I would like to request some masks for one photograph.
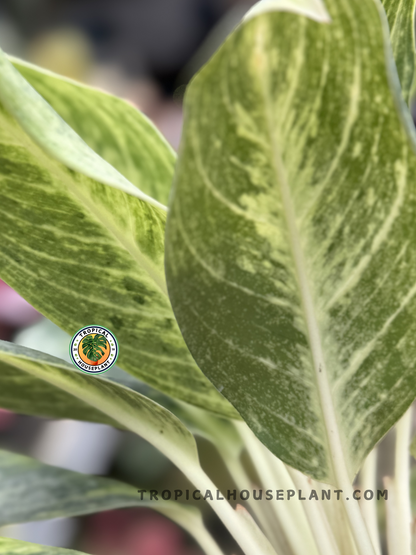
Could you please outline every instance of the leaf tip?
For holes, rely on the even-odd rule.
[[[328,24],[332,22],[331,18],[322,0],[260,0],[248,11],[244,18],[244,22],[250,20],[258,15],[276,11],[289,12],[308,17],[316,22]]]

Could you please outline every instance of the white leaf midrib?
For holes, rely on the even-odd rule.
[[[99,222],[104,228],[120,246],[123,250],[127,251],[133,259],[147,274],[162,292],[165,297],[168,297],[166,281],[163,274],[158,273],[154,265],[141,251],[135,242],[126,239],[126,238],[111,221],[111,217],[109,218],[106,209],[101,208],[101,205],[92,204],[90,200],[79,185],[69,178],[68,173],[63,170],[61,163],[52,158],[28,136],[26,136],[27,145],[29,152],[34,148],[38,151],[36,157],[37,161],[41,159],[53,176],[59,175],[59,177],[65,185],[68,191],[77,203],[80,203],[83,208],[87,208],[89,216]],[[21,137],[16,137],[21,145],[23,142]],[[138,199],[138,202],[145,202],[145,201]],[[9,129],[10,132],[14,133],[12,129]],[[128,194],[122,191],[119,193]],[[103,184],[103,187],[109,186]],[[105,226],[102,225],[105,221]]]
[[[330,480],[344,484],[349,481],[349,475],[345,461],[340,431],[337,421],[322,348],[322,344],[315,309],[308,278],[297,225],[295,212],[285,168],[281,155],[274,122],[273,106],[268,79],[268,70],[264,66],[258,75],[265,108],[265,119],[270,140],[273,159],[272,163],[282,201],[284,215],[286,222],[290,247],[295,267],[295,273],[298,284],[302,310],[306,324],[306,331],[309,344],[321,411],[326,433],[326,441],[330,458],[329,462],[331,475]],[[267,33],[260,22],[256,34],[256,47],[261,57],[265,60],[267,59],[264,42]]]
[[[268,77],[270,72],[266,62],[261,69],[261,64],[256,64],[265,108],[265,119],[271,143],[272,161],[277,183],[280,189],[284,216],[286,220],[290,246],[295,266],[295,273],[298,284],[302,309],[306,323],[306,331],[311,353],[313,366],[321,412],[326,434],[326,442],[328,446],[330,470],[332,474],[331,478],[346,494],[351,488],[351,478],[347,467],[340,430],[337,419],[323,353],[322,343],[314,304],[310,288],[296,220],[296,216],[284,165],[280,152],[274,121],[273,101],[270,92],[270,86]],[[343,502],[358,552],[362,555],[374,555],[374,550],[359,508],[356,501],[348,503],[344,497]],[[260,59],[269,60],[264,42],[267,35],[267,28],[263,28],[264,20],[260,20],[256,33],[256,49]]]

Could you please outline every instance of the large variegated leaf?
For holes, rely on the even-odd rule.
[[[28,83],[6,57],[5,53],[0,50],[0,101],[7,110],[19,123],[31,139],[53,158],[68,167],[98,181],[119,189],[148,202],[153,205],[163,207],[160,203],[140,190],[88,146],[83,140]]]
[[[193,436],[172,413],[148,398],[128,388],[108,380],[76,371],[70,365],[51,356],[5,342],[0,340],[0,406],[18,411],[20,406],[23,413],[100,421],[107,424],[113,422],[136,433],[148,441],[163,453],[182,470],[184,461],[188,461],[189,465],[199,466],[195,442]],[[98,414],[103,413],[102,420]]]
[[[8,538],[0,537],[0,555],[85,555],[85,554],[77,551],[55,547],[45,546]]]
[[[367,453],[405,411],[416,395],[416,226],[414,139],[406,128],[406,110],[402,103],[387,45],[388,31],[382,9],[372,0],[326,0],[332,24],[318,23],[300,15],[275,13],[254,17],[236,31],[189,86],[185,104],[186,119],[167,231],[167,272],[170,296],[184,337],[199,366],[237,409],[256,434],[280,459],[321,481],[344,484],[353,477]]]
[[[414,92],[414,79],[416,60],[415,27],[415,0],[374,0],[382,3],[386,12],[390,29],[390,40],[405,101],[410,105]],[[261,0],[246,14],[246,20],[262,13],[269,13],[273,11],[290,11],[305,15],[317,21],[324,22],[330,22],[323,0]]]
[[[43,464],[31,458],[0,450],[0,526],[25,522],[83,515],[120,508],[133,507],[145,507],[154,509],[175,522],[189,532],[207,553],[217,555],[221,553],[205,529],[200,511],[195,507],[171,501],[151,500],[148,491],[138,495],[137,488],[111,479],[83,474]]]
[[[90,405],[41,379],[37,376],[27,372],[20,367],[23,359],[25,364],[35,367],[40,366],[46,369],[50,366],[59,368],[67,372],[76,372],[75,367],[61,360],[39,352],[2,341],[0,341],[0,407],[19,413],[54,418],[73,419],[108,424],[117,427],[121,426],[118,422]]]
[[[35,350],[19,346],[0,340],[0,407],[17,413],[54,418],[72,419],[106,424],[116,427],[124,427],[105,413],[98,410],[79,399],[25,371],[20,368],[21,359],[35,367],[39,365],[45,368],[49,366],[60,368],[67,372],[78,372],[73,366],[60,359]],[[239,453],[242,449],[242,444],[231,420],[219,418],[212,413],[175,400],[162,394],[155,390],[149,388],[145,396],[162,406],[179,418],[192,433],[203,437],[217,445],[221,444],[224,449]],[[143,388],[143,384],[126,374],[127,379],[123,377],[109,378],[115,385],[119,384],[135,391]],[[108,373],[102,377],[107,378]]]
[[[109,163],[133,184],[146,194],[165,205],[167,204],[173,176],[173,172],[176,155],[167,142],[150,121],[140,112],[127,102],[104,92],[67,79],[22,61],[11,58],[13,64],[23,76],[63,119],[87,144],[96,153]]]
[[[66,403],[65,396],[73,397],[80,401],[81,410],[86,410],[81,405],[89,405],[113,420],[123,427],[141,436],[159,450],[177,466],[198,489],[205,490],[214,490],[215,486],[200,467],[195,439],[178,418],[166,409],[142,395],[128,388],[101,378],[68,369],[65,363],[42,354],[0,341],[1,364],[12,368],[23,378],[8,386],[6,381],[6,397],[8,388],[10,397],[16,398],[20,389],[25,395],[25,390],[20,387],[24,380],[25,374],[33,378],[34,389],[32,395],[41,390],[42,383],[60,390],[64,395],[60,398]],[[241,529],[241,517],[227,502],[209,499],[210,503],[241,547],[246,555],[276,555],[271,546],[258,529]],[[31,399],[26,397],[25,401],[29,412],[32,405]],[[73,405],[69,403],[68,412],[73,409]],[[36,400],[32,406],[37,407]]]
[[[386,12],[390,29],[390,36],[391,44],[405,101],[410,104],[413,96],[415,75],[416,59],[415,30],[415,0],[381,0]]]
[[[115,188],[101,184],[69,169],[47,154],[27,135],[8,111],[0,103],[0,277],[15,289],[37,309],[71,335],[83,326],[96,325],[108,327],[116,336],[120,345],[119,366],[165,393],[224,415],[235,415],[233,409],[218,393],[196,366],[185,345],[175,320],[166,291],[164,272],[164,240],[165,212]],[[3,88],[10,92],[20,87],[20,102],[11,107],[16,111],[22,108],[19,121],[25,119],[25,128],[32,126],[31,117],[36,120],[31,132],[36,133],[37,125],[42,125],[53,145],[53,132],[61,132],[61,126],[55,127],[54,118],[59,118],[47,104],[45,109],[51,116],[44,118],[37,102],[31,103],[31,94],[36,94],[5,58],[0,56],[0,100]],[[61,94],[59,87],[51,85],[50,96]],[[104,132],[103,141],[108,139]]]

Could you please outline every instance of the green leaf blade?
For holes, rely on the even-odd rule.
[[[109,479],[86,475],[43,464],[31,458],[0,450],[0,479],[1,487],[0,526],[42,520],[83,515],[119,508],[133,506],[149,506],[149,498],[142,503],[135,487]],[[17,489],[21,494],[16,497]]]
[[[0,450],[0,526],[42,520],[87,515],[109,510],[132,507],[143,508],[150,508],[166,516],[185,529],[204,547],[208,534],[205,529],[200,511],[195,507],[171,501],[151,500],[148,491],[139,495],[137,488],[111,479],[83,474],[44,464],[28,457]],[[15,496],[18,490],[20,496]]]
[[[164,272],[164,235],[166,212],[113,187],[103,185],[69,169],[44,152],[22,129],[10,113],[0,106],[0,239],[2,246],[0,254],[0,277],[43,314],[71,335],[84,326],[91,325],[105,326],[115,334],[120,344],[119,366],[143,381],[169,395],[235,418],[235,411],[215,390],[194,363],[182,339],[167,296]],[[57,76],[52,78],[53,85],[46,76],[43,86],[52,98],[61,94]],[[76,85],[64,82],[65,93],[58,103],[66,101]],[[89,108],[95,98],[93,92],[85,92]],[[8,88],[8,72],[3,74],[2,86]],[[10,63],[1,57],[0,73]],[[74,93],[75,99],[83,94],[82,86]],[[30,108],[30,103],[26,97],[25,114]],[[39,71],[38,84],[45,76]],[[138,172],[147,173],[146,166]],[[147,175],[150,183],[154,174]],[[80,114],[74,113],[74,122]],[[68,102],[68,110],[74,105]],[[98,121],[103,114],[99,110]]]
[[[136,433],[148,441],[168,457],[173,463],[182,469],[184,460],[188,462],[190,467],[199,465],[195,441],[192,435],[179,420],[169,411],[148,398],[132,390],[111,381],[76,371],[72,366],[53,357],[0,340],[0,406],[16,411],[19,402],[23,413],[47,416],[92,420],[94,422],[113,423]],[[56,394],[49,398],[49,394],[55,390]]]
[[[177,417],[164,408],[148,398],[125,387],[98,377],[85,374],[68,369],[68,365],[52,357],[23,348],[0,342],[0,381],[3,374],[3,366],[7,365],[32,378],[35,386],[30,396],[24,399],[27,412],[38,408],[32,399],[38,390],[43,399],[42,384],[61,391],[65,408],[69,412],[74,409],[74,405],[66,399],[73,397],[77,400],[103,414],[104,422],[107,415],[121,426],[141,436],[168,457],[191,481],[200,490],[215,489],[215,485],[203,471],[199,462],[196,443],[193,436]],[[225,500],[220,501],[210,498],[209,502],[220,517],[224,519],[230,531],[240,546],[250,545],[246,550],[250,554],[264,553],[270,554],[274,553],[272,547],[258,529],[242,530],[239,516]],[[206,531],[199,516],[181,511],[175,508],[161,508],[166,516],[176,521],[193,535],[210,555],[219,555],[218,547]],[[0,388],[0,400],[3,393],[5,399],[22,398],[23,389],[21,382],[8,387],[6,379],[6,388]],[[48,406],[49,399],[44,400],[44,406]],[[79,413],[74,418],[82,418]]]
[[[0,49],[0,100],[7,110],[18,122],[32,140],[46,153],[69,168],[91,178],[116,188],[160,208],[165,209],[163,205],[136,187],[131,183],[112,166],[91,149],[83,140],[53,109],[29,84],[13,66],[9,61],[4,53]]]
[[[403,125],[407,115],[396,111],[401,102],[392,84],[390,60],[385,61],[385,29],[373,1],[326,1],[332,24],[324,25],[293,15],[280,13],[259,16],[238,29],[192,82],[187,93],[185,127],[168,221],[166,254],[169,294],[185,340],[201,369],[233,404],[260,439],[281,459],[318,480],[339,484],[334,467],[345,464],[350,481],[371,448],[403,414],[416,395],[415,359],[411,336],[415,332],[416,258],[413,221],[416,208],[411,183],[416,171],[413,140]]]
[[[55,547],[45,546],[40,545],[13,539],[0,537],[0,554],[3,555],[86,555],[78,551],[77,551]]]
[[[54,418],[73,419],[105,424],[120,428],[120,423],[79,399],[66,393],[50,384],[30,374],[19,367],[20,357],[30,360],[30,364],[43,366],[56,365],[63,368],[69,372],[76,372],[75,368],[63,361],[42,353],[14,345],[0,340],[0,406],[17,413]]]
[[[97,154],[116,169],[127,179],[147,195],[166,205],[168,201],[176,155],[173,150],[149,119],[127,102],[111,95],[57,75],[17,59],[9,58],[14,66],[25,79],[48,103],[59,115],[85,142]]]

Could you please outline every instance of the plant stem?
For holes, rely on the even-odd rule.
[[[377,507],[376,498],[374,497],[370,500],[365,500],[362,498],[360,502],[361,511],[369,532],[376,554],[377,555],[381,555],[381,550],[377,514]],[[367,457],[362,468],[360,476],[360,483],[362,490],[370,490],[374,492],[377,487],[377,448],[374,448]]]
[[[398,532],[397,537],[398,543],[395,553],[402,555],[411,555],[411,525],[412,519],[410,501],[410,465],[409,448],[413,411],[411,407],[397,424],[396,429],[395,470],[394,480],[396,501],[395,506],[395,522]]]
[[[278,555],[269,542],[261,531],[252,520],[252,526],[246,526],[246,520],[225,500],[210,499],[208,496],[207,501],[239,545],[245,555]],[[193,466],[192,468],[184,469],[185,474],[192,483],[203,492],[208,491],[213,492],[217,490],[216,486],[202,469],[203,468]]]
[[[292,551],[296,555],[318,555],[318,551],[308,524],[302,505],[295,500],[289,502],[281,501],[272,501],[272,508],[278,521],[285,533],[286,539]],[[265,489],[279,488],[284,490],[293,489],[293,483],[283,463],[273,456],[254,435],[245,423],[237,423],[236,425],[246,444],[249,454],[262,481],[267,485]],[[271,464],[268,453],[275,459],[275,464]]]
[[[339,555],[339,550],[327,520],[322,506],[321,501],[317,501],[313,504],[308,500],[302,503],[311,528],[316,544],[321,554],[322,555]],[[288,471],[296,487],[306,493],[310,495],[311,489],[309,482],[305,475],[295,470],[288,467]]]
[[[349,501],[345,496],[345,491],[352,494],[352,487],[347,479],[338,482],[340,487],[344,493],[343,498],[343,503],[348,520],[351,527],[351,530],[359,555],[376,555],[366,526],[362,516],[358,502],[349,496]]]
[[[272,524],[270,512],[266,510],[265,505],[261,502],[255,501],[251,495],[247,502],[254,515],[256,516],[261,527],[268,538],[276,550],[283,553],[285,549],[280,540],[277,527]],[[224,462],[239,490],[249,490],[252,488],[252,484],[240,459],[227,457],[224,456]]]
[[[327,522],[333,534],[341,555],[358,555],[347,517],[343,506],[332,496],[330,500],[325,500],[322,504]],[[317,482],[311,480],[312,487],[321,492],[321,500],[322,498],[322,491],[325,490],[331,489],[329,485]]]
[[[255,489],[242,461],[242,454],[245,448],[243,439],[232,422],[227,423],[227,427],[224,430],[224,421],[201,409],[192,407],[185,403],[177,401],[181,413],[187,422],[192,424],[187,426],[190,432],[205,438],[216,448],[223,462],[239,491]],[[283,532],[273,519],[267,501],[255,500],[251,494],[246,502],[260,527],[275,549],[283,555],[291,555],[288,546],[284,540]]]
[[[223,551],[220,548],[211,535],[204,526],[202,522],[200,526],[193,526],[188,528],[188,531],[194,538],[207,555],[224,555]]]
[[[396,508],[397,503],[396,492],[396,488],[394,480],[387,476],[383,478],[383,483],[385,488],[389,493],[389,497],[386,506],[386,523],[387,539],[388,555],[394,555],[399,553],[395,548],[400,544],[399,537],[399,532],[396,525],[397,521]]]

